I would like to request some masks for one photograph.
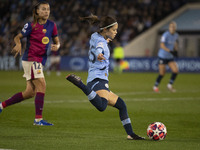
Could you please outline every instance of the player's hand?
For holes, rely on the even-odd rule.
[[[53,51],[57,51],[59,49],[59,45],[55,44],[51,44],[51,50]]]
[[[102,53],[100,53],[97,58],[98,60],[98,61],[102,62],[104,59],[105,61],[105,59]]]
[[[108,43],[112,41],[112,39],[108,38],[107,37],[107,41],[106,39],[107,43]]]
[[[175,50],[169,52],[175,57],[178,57],[178,52]]]
[[[14,56],[16,59],[16,57],[19,53],[21,56],[21,44],[16,44],[14,48],[13,48],[11,52]]]

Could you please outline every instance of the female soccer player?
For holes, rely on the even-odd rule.
[[[51,38],[53,39],[53,44],[51,44],[51,50],[56,51],[59,49],[60,45],[59,39],[57,35],[57,29],[56,24],[48,19],[50,14],[50,7],[48,3],[43,1],[35,5],[33,12],[34,20],[33,22],[29,22],[25,24],[22,30],[14,39],[16,46],[13,48],[12,53],[15,54],[15,58],[19,53],[21,56],[21,44],[20,40],[24,37],[27,37],[27,42],[25,51],[22,58],[22,63],[24,71],[24,76],[22,76],[26,78],[26,87],[25,91],[17,93],[10,98],[0,103],[0,112],[5,108],[9,106],[27,99],[31,98],[35,96],[35,112],[36,110],[35,116],[34,125],[39,125],[50,126],[54,124],[49,123],[43,119],[42,115],[43,109],[44,99],[46,88],[46,84],[43,72],[43,66],[45,64],[47,57],[47,52]]]
[[[88,21],[92,24],[99,24],[99,27],[100,31],[96,32],[91,35],[90,43],[89,58],[89,68],[87,82],[87,87],[81,80],[81,78],[73,74],[69,75],[65,78],[74,84],[78,87],[87,95],[90,102],[100,111],[104,111],[108,105],[112,106],[118,109],[121,121],[126,131],[127,135],[127,139],[140,140],[141,140],[145,139],[135,134],[132,129],[131,121],[129,117],[127,112],[127,108],[125,102],[119,97],[115,94],[109,90],[108,81],[108,72],[110,52],[108,46],[108,42],[114,39],[117,33],[118,25],[117,21],[114,18],[110,17],[103,17],[99,20],[97,16],[94,15],[93,15],[86,17],[80,19]]]
[[[159,85],[161,81],[161,80],[165,74],[166,70],[166,65],[168,65],[172,71],[171,79],[167,85],[167,88],[172,92],[176,92],[176,90],[172,86],[177,76],[178,72],[178,67],[175,61],[174,60],[175,57],[177,57],[178,45],[178,33],[176,33],[176,30],[177,26],[175,22],[170,22],[169,27],[169,31],[164,32],[161,38],[160,49],[158,53],[159,61],[159,74],[154,85],[153,89],[155,92],[159,92],[158,84]]]

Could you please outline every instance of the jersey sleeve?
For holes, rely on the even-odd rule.
[[[21,32],[21,33],[23,36],[24,37],[28,37],[26,36],[30,35],[31,31],[32,31],[32,27],[30,22],[28,23],[26,23],[23,28]]]
[[[163,43],[166,42],[166,38],[167,38],[166,34],[163,34],[160,41],[161,42]]]
[[[53,27],[52,37],[56,37],[58,34],[57,27],[55,23],[54,24],[54,29]]]
[[[99,54],[103,52],[104,48],[104,43],[102,42],[98,42],[96,47],[95,50],[95,56],[97,57]]]

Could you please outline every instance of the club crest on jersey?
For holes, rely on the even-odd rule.
[[[45,33],[48,31],[46,29],[42,29],[42,32]]]
[[[41,70],[39,70],[41,69],[37,70],[37,74],[41,74]]]
[[[45,36],[45,37],[42,38],[42,43],[44,44],[48,44],[49,42],[49,38]]]
[[[106,82],[105,87],[108,88],[109,88],[109,86]]]

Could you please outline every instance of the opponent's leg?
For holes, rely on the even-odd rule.
[[[166,71],[165,66],[165,64],[159,64],[159,74],[153,87],[154,92],[159,92],[159,88],[158,87],[161,81],[164,76]]]
[[[5,108],[12,105],[20,102],[26,99],[31,98],[35,95],[34,86],[31,81],[27,81],[26,86],[26,87],[25,91],[17,93],[8,99],[4,101],[0,104],[0,112],[2,112],[3,108]]]
[[[127,108],[125,103],[119,96],[115,105],[113,107],[117,108],[119,111],[120,121],[121,119],[122,125],[123,125],[126,132],[128,136],[127,135],[127,139],[132,140],[144,140],[145,138],[139,136],[134,133],[132,129],[131,121],[128,115]]]
[[[81,80],[81,78],[73,74],[71,74],[67,76],[66,79],[71,82],[78,87],[84,92],[86,96],[88,96],[89,101],[100,111],[102,112],[103,111],[106,109],[108,102],[105,98],[101,97],[95,92],[88,87],[84,84],[83,83]]]
[[[169,64],[168,64],[170,68],[172,71],[171,77],[169,83],[168,82],[167,87],[171,92],[175,92],[177,91],[173,88],[173,84],[178,74],[178,69],[177,65],[175,61],[171,61],[173,62],[169,62]]]
[[[35,116],[34,125],[45,126],[50,126],[54,125],[51,123],[46,122],[48,121],[43,120],[42,111],[43,113],[44,102],[44,98],[46,90],[46,83],[44,78],[38,78],[34,80],[33,79],[33,84],[34,84],[36,89],[35,104]]]

